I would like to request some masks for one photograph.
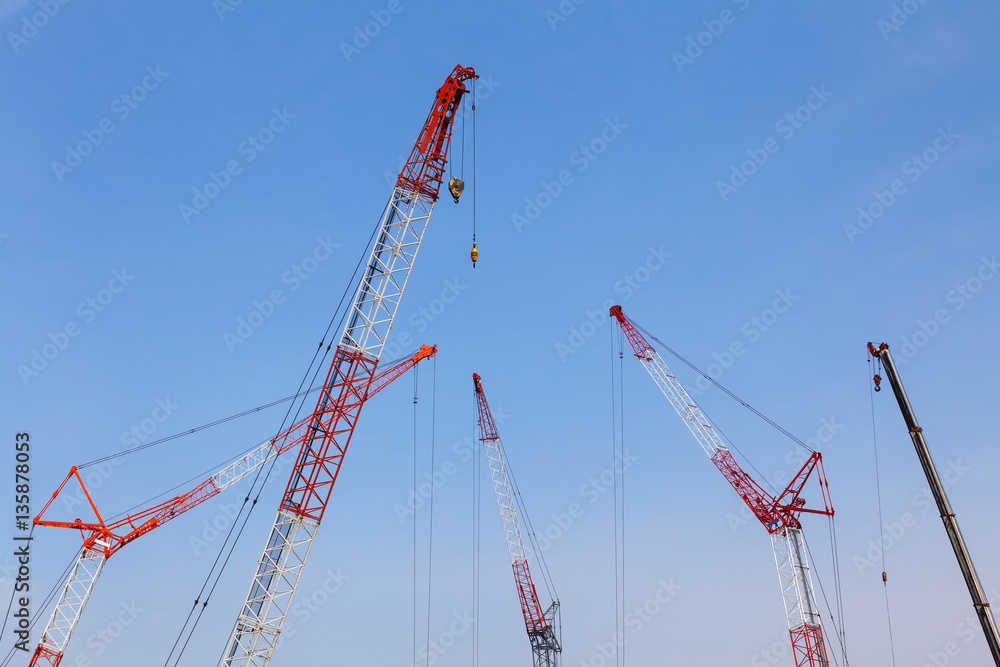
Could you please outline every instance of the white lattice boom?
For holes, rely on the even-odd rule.
[[[832,515],[832,507],[825,510],[805,510],[798,495],[808,476],[819,463],[820,455],[816,452],[777,500],[740,467],[701,409],[658,354],[617,305],[609,312],[618,322],[629,341],[635,354],[709,457],[768,531],[771,537],[788,626],[797,667],[828,667],[828,659],[800,524],[796,513],[806,511]]]
[[[370,254],[347,317],[347,321],[283,497],[244,604],[222,658],[224,667],[263,667],[269,663],[340,469],[400,302],[443,180],[453,121],[466,88],[462,82],[476,78],[474,69],[457,66],[436,94],[434,104],[380,220]]]

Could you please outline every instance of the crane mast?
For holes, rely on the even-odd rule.
[[[436,94],[434,103],[405,166],[399,176],[379,224],[372,251],[356,293],[344,329],[273,524],[243,606],[236,621],[221,662],[226,667],[263,667],[269,663],[357,422],[363,401],[373,377],[442,183],[454,119],[463,95],[468,91],[463,82],[477,78],[474,69],[456,66]]]
[[[531,577],[522,538],[515,505],[515,501],[499,436],[483,391],[480,376],[474,372],[473,376],[481,441],[489,464],[490,472],[524,619],[532,650],[534,667],[556,667],[559,663],[559,655],[562,649],[557,633],[559,604],[558,600],[553,601],[547,610],[543,609]]]
[[[987,598],[967,548],[956,518],[920,427],[902,385],[887,344],[883,343],[877,347],[869,341],[868,350],[873,357],[880,360],[890,383],[910,436],[939,510],[943,523],[969,591],[993,658],[997,666],[1000,667],[1000,635]],[[875,381],[877,391],[880,378],[876,374]]]
[[[834,515],[820,455],[815,451],[777,499],[742,469],[701,410],[659,355],[622,311],[619,305],[611,307],[610,315],[616,319],[629,341],[635,354],[713,463],[736,491],[768,532],[771,539],[796,667],[828,667],[829,663],[799,516],[801,512]],[[807,480],[813,472],[817,472],[824,501],[824,509],[808,509],[800,495]]]
[[[40,665],[58,666],[108,559],[129,543],[217,495],[259,470],[302,441],[309,423],[307,418],[285,429],[225,467],[188,492],[109,524],[104,522],[76,467],[72,467],[68,475],[34,520],[36,525],[77,529],[84,533],[83,547],[68,576],[58,600],[29,663],[29,667]],[[64,522],[42,519],[43,515],[72,478],[77,480],[96,518],[97,523],[81,521]],[[417,353],[389,367],[374,379],[365,398],[367,400],[422,360],[434,356],[438,348],[424,345]]]

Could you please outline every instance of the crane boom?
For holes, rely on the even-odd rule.
[[[954,513],[924,437],[900,380],[887,344],[883,343],[877,347],[869,341],[868,348],[871,355],[881,361],[904,419],[905,423],[939,510],[943,523],[969,591],[994,661],[1000,667],[1000,635],[986,595],[972,561]]]
[[[547,611],[543,608],[532,580],[522,538],[515,505],[515,500],[498,432],[481,385],[481,377],[474,372],[473,376],[481,441],[486,455],[510,558],[522,611],[532,650],[534,667],[556,667],[562,649],[557,634],[556,615],[559,609],[559,600],[553,601]]]
[[[246,598],[221,659],[224,667],[263,667],[269,663],[351,439],[365,396],[370,386],[442,183],[455,115],[466,89],[464,82],[478,77],[473,69],[457,65],[435,95],[434,103],[409,157],[398,178],[376,232],[375,241],[324,384]]]
[[[303,440],[308,422],[307,418],[282,431],[217,472],[187,493],[108,524],[104,522],[76,467],[72,467],[68,475],[34,520],[35,525],[80,529],[84,536],[84,544],[68,576],[58,600],[29,663],[29,667],[47,664],[53,667],[58,666],[108,559],[127,544],[224,491],[249,475],[259,470]],[[46,520],[41,518],[70,480],[76,478],[98,522],[86,523],[79,519],[69,522]],[[437,347],[424,345],[414,354],[389,367],[374,379],[364,400],[369,399],[422,360],[436,355]]]
[[[781,494],[775,498],[742,469],[700,408],[659,355],[622,311],[621,306],[615,305],[610,310],[628,339],[635,354],[684,422],[711,460],[769,533],[772,542],[796,667],[828,667],[829,662],[799,519],[800,512],[834,515],[820,453],[813,452],[804,465]],[[806,508],[800,495],[807,480],[813,472],[817,473],[824,501],[823,510]]]

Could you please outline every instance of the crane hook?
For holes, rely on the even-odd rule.
[[[476,263],[478,259],[478,252],[475,240],[473,243],[473,247],[471,251],[471,259],[473,264],[473,268],[475,268]]]
[[[455,203],[459,203],[459,199],[464,190],[465,185],[463,180],[455,178],[451,178],[448,184],[448,189],[453,198]]]
[[[880,383],[882,378],[879,374],[875,374],[873,378],[874,384],[874,391],[879,393],[880,389]]]

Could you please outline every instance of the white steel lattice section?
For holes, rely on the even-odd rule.
[[[821,628],[821,619],[815,597],[802,531],[795,528],[785,528],[771,536],[789,631],[795,640],[802,636],[803,641],[793,641],[798,654],[801,650],[802,655],[796,655],[796,665],[815,665],[827,667],[828,663]]]
[[[360,363],[357,356],[340,366],[337,360],[327,382],[340,385],[354,397],[352,406],[339,405],[346,395],[339,396],[333,406],[329,405],[331,387],[325,388],[313,422],[308,425],[314,436],[305,440],[289,489],[301,482],[299,466],[320,447],[340,433],[349,438],[360,407],[361,396],[358,392],[367,388],[387,337],[435,202],[396,187],[393,192],[379,227],[371,254],[346,323],[337,357],[360,355],[370,362]],[[269,662],[319,525],[319,520],[310,520],[286,506],[290,491],[286,490],[286,499],[279,511],[242,611],[234,628],[222,662],[225,667],[265,667]],[[339,467],[346,442],[340,444],[333,460],[320,465],[329,478],[326,484],[331,487]],[[300,503],[315,499],[294,494]]]
[[[39,652],[63,654],[83,611],[90,599],[95,583],[102,572],[107,559],[102,552],[84,547],[72,569],[39,643]]]
[[[710,424],[700,409],[655,350],[648,348],[645,352],[646,357],[640,359],[646,369],[692,433],[708,456],[714,460],[719,450],[727,450],[727,448]]]
[[[378,360],[387,337],[434,205],[433,201],[418,196],[396,187],[384,214],[371,256],[358,290],[340,346],[357,351]]]
[[[271,536],[258,564],[258,569],[243,609],[238,618],[228,650],[222,664],[261,667],[267,665],[280,635],[282,625],[289,609],[294,591],[306,561],[319,524],[279,508]]]
[[[499,439],[484,438],[482,442],[487,456],[493,485],[497,499],[500,516],[512,565],[518,565],[526,561],[526,557],[515,508],[514,499]]]
[[[262,467],[278,456],[281,452],[277,450],[273,441],[269,440],[261,444],[241,458],[218,472],[211,478],[219,492],[237,483],[244,478]]]

